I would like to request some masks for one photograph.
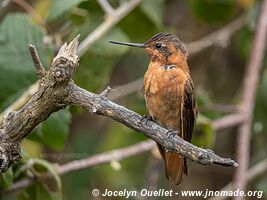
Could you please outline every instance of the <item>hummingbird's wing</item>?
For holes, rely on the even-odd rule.
[[[181,113],[181,123],[180,130],[184,139],[190,142],[192,138],[193,129],[196,122],[197,114],[198,113],[197,106],[195,98],[195,92],[193,82],[191,78],[190,76],[186,82],[184,89],[185,90],[184,93],[183,103]]]
[[[195,123],[196,123],[197,113],[198,113],[197,106],[195,98],[195,92],[193,82],[190,76],[187,80],[185,85],[184,90],[183,102],[181,108],[181,116],[180,121],[181,119],[180,125],[181,123],[180,130],[180,134],[184,140],[191,142],[193,131]],[[185,157],[183,161],[184,170],[185,174],[188,174],[187,160]]]

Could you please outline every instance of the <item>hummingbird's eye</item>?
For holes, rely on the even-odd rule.
[[[155,47],[158,49],[160,49],[162,46],[162,44],[160,43],[156,43]]]

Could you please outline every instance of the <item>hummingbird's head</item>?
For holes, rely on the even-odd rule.
[[[166,64],[172,64],[176,62],[175,60],[180,57],[186,60],[186,59],[188,55],[186,50],[182,42],[175,36],[169,33],[158,33],[146,42],[144,43],[146,52],[147,52],[150,57],[151,60],[153,61],[166,62]]]
[[[188,55],[186,50],[182,42],[175,36],[169,33],[158,33],[151,38],[143,44],[139,43],[134,43],[118,42],[110,41],[111,43],[116,44],[131,46],[135,47],[144,48],[149,56],[151,61],[154,62],[158,62],[164,64],[175,64],[178,62],[182,61],[186,61]]]

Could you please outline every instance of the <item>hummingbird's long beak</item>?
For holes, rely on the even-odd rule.
[[[144,48],[146,47],[146,45],[139,43],[133,43],[121,42],[113,41],[109,41],[109,42],[114,44],[123,45],[135,47]]]

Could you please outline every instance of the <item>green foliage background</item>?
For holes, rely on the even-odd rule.
[[[224,115],[224,111],[213,109],[218,105],[235,105],[240,100],[240,89],[246,64],[251,48],[251,42],[255,32],[255,27],[260,1],[246,0],[235,1],[231,0],[224,1],[218,0],[192,0],[188,1],[180,0],[143,0],[141,4],[91,47],[80,59],[80,66],[74,76],[75,82],[80,86],[93,92],[101,92],[108,84],[112,87],[132,81],[142,76],[145,72],[148,61],[146,54],[140,50],[113,46],[106,41],[110,40],[143,42],[156,33],[162,31],[171,32],[179,36],[184,42],[192,42],[223,26],[239,16],[246,15],[246,25],[234,34],[227,47],[213,46],[191,57],[189,63],[197,90],[198,105],[201,111],[193,139],[193,143],[201,147],[212,148],[221,155],[229,157],[234,157],[236,129],[227,130],[221,134],[215,133],[211,125],[212,120]],[[93,116],[78,108],[71,107],[53,114],[36,128],[23,143],[23,159],[5,173],[0,175],[0,185],[2,189],[7,189],[16,181],[33,173],[37,175],[43,172],[47,171],[53,174],[53,181],[37,183],[16,193],[4,196],[3,199],[18,199],[22,200],[35,199],[90,199],[92,188],[118,190],[126,188],[130,190],[141,190],[146,183],[147,166],[154,157],[150,152],[123,160],[119,163],[107,164],[65,175],[60,179],[52,163],[65,163],[74,159],[67,156],[58,158],[45,158],[41,155],[57,153],[64,155],[74,153],[81,159],[95,154],[129,145],[146,139],[133,131],[109,119]],[[34,0],[29,3],[43,20],[42,24],[35,17],[14,4],[8,12],[0,18],[0,111],[3,111],[37,80],[32,62],[27,49],[27,44],[34,44],[37,48],[43,63],[48,67],[62,42],[69,41],[77,34],[81,34],[81,41],[97,27],[105,19],[103,11],[95,0]],[[267,157],[267,150],[264,143],[267,138],[267,102],[267,74],[264,61],[264,67],[262,71],[258,90],[253,129],[251,163],[254,164]],[[181,189],[193,190],[200,189],[218,190],[233,178],[234,169],[228,169],[211,166],[200,166],[191,162],[190,167],[192,173]],[[139,91],[115,101],[142,114],[146,112],[144,100]],[[262,190],[267,197],[267,179],[266,175],[249,185],[251,189]],[[160,177],[158,181],[159,188],[172,188],[165,179],[161,161],[159,163]],[[109,0],[115,8],[120,4],[120,0]],[[209,176],[209,180],[199,181],[200,176]]]

